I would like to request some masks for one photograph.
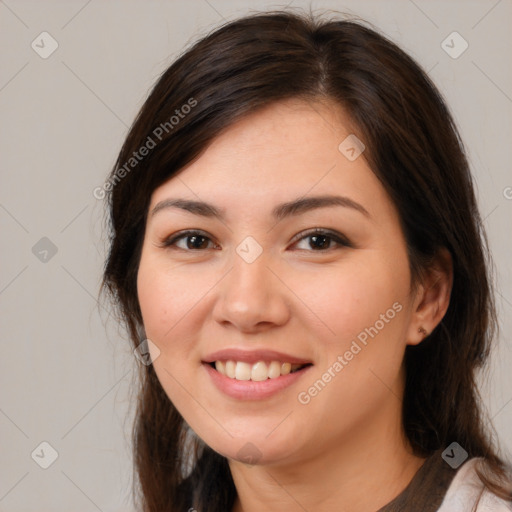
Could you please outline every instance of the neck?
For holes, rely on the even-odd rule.
[[[249,466],[235,460],[229,461],[231,471],[238,495],[232,512],[257,512],[264,510],[271,512],[315,510],[315,512],[325,512],[335,510],[342,512],[374,512],[391,501],[405,489],[426,459],[414,456],[402,432],[399,400],[394,399],[387,405],[395,409],[394,420],[390,422],[390,410],[384,411],[381,421],[377,418],[358,425],[335,444],[327,449],[316,451],[313,457],[303,458],[299,462]]]

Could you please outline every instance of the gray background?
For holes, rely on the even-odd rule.
[[[92,191],[103,183],[131,123],[155,79],[187,45],[222,22],[255,10],[282,7],[286,4],[258,1],[197,0],[191,1],[0,1],[1,68],[0,73],[0,145],[2,186],[0,190],[1,257],[0,274],[1,339],[0,376],[0,511],[129,511],[132,470],[129,437],[132,416],[130,391],[137,362],[105,304],[96,304],[104,255],[103,202],[94,198]],[[512,452],[512,325],[511,246],[512,178],[510,172],[512,131],[511,0],[449,1],[329,1],[296,2],[290,5],[339,10],[371,21],[420,62],[443,92],[461,129],[478,188],[478,196],[495,262],[501,332],[489,371],[481,379],[483,397],[507,458]],[[450,57],[441,44],[453,31],[458,31],[470,47],[457,58]],[[40,33],[46,31],[59,43],[56,51],[45,60],[30,46],[33,41],[47,51],[51,41]],[[39,444],[46,441],[59,455],[46,470],[39,465],[51,462],[51,448]],[[461,49],[461,40],[447,39],[452,53]]]

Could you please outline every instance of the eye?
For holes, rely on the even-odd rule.
[[[163,241],[161,245],[164,247],[176,248],[187,251],[197,251],[214,248],[215,247],[208,247],[209,243],[213,244],[212,240],[204,232],[195,230],[186,230],[188,231],[183,231]]]
[[[294,245],[296,246],[309,239],[308,247],[297,248],[303,250],[319,252],[324,252],[341,247],[353,247],[352,243],[344,236],[339,233],[321,228],[315,228],[308,231],[304,231],[296,235]],[[218,247],[205,232],[197,230],[187,230],[178,233],[169,238],[164,240],[161,245],[162,247],[175,248],[186,251],[200,251],[208,249],[213,249]]]
[[[294,245],[309,239],[308,248],[299,248],[299,250],[304,250],[320,252],[324,252],[341,247],[353,247],[353,244],[345,237],[339,233],[321,228],[313,228],[315,229],[299,233],[296,237],[297,241]]]

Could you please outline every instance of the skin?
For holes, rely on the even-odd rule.
[[[147,336],[161,352],[152,351],[155,370],[165,392],[200,439],[228,459],[238,495],[233,511],[374,511],[388,503],[405,488],[425,459],[414,456],[401,428],[401,406],[404,382],[403,356],[407,345],[422,342],[421,326],[430,334],[447,310],[451,285],[450,257],[442,256],[417,287],[412,284],[404,238],[396,208],[362,156],[350,162],[337,148],[350,133],[358,133],[342,109],[331,103],[287,100],[250,115],[220,134],[200,156],[152,194],[138,276],[138,294]],[[262,401],[236,400],[216,389],[200,361],[210,352],[231,347],[246,349],[273,349],[311,360],[313,367],[293,385]],[[298,393],[306,391],[348,350],[359,333],[371,326],[397,302],[402,308],[307,405],[298,401]],[[319,208],[275,222],[270,212],[278,204],[301,198],[332,194],[347,197],[365,207],[369,216],[349,207],[335,206]],[[225,221],[203,217],[172,206],[151,214],[154,206],[171,197],[211,202],[225,213]],[[303,231],[318,227],[338,232],[352,242],[349,248],[327,238],[316,244],[309,236],[295,237]],[[186,237],[166,248],[162,242],[183,229],[196,229],[206,232],[197,250]],[[249,264],[235,250],[248,235],[254,238],[264,252]],[[250,441],[259,451],[253,465],[246,464],[237,452]]]

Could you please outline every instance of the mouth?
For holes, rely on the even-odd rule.
[[[225,395],[239,401],[253,401],[269,399],[275,395],[292,386],[301,379],[313,365],[312,363],[293,363],[273,360],[268,362],[262,360],[252,363],[230,360],[217,360],[213,362],[203,362],[202,365],[214,386]]]
[[[256,400],[269,399],[273,396],[292,386],[301,379],[313,365],[312,361],[290,353],[280,352],[262,347],[251,350],[244,350],[238,347],[230,347],[203,356],[201,363],[212,384],[225,395],[238,400]]]
[[[265,361],[261,360],[254,363],[249,363],[244,361],[226,360],[217,360],[206,364],[214,370],[227,378],[240,381],[248,381],[259,382],[276,379],[283,376],[300,372],[312,365],[312,363],[298,364],[296,363],[284,362],[277,360]]]

